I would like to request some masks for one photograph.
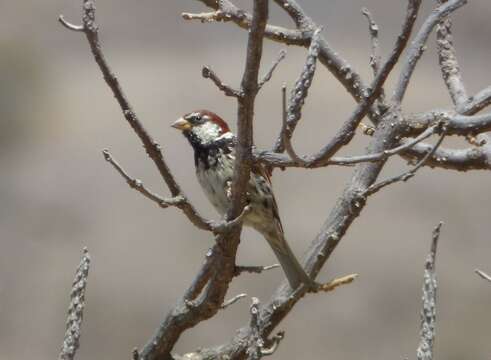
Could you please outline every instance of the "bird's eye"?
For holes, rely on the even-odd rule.
[[[197,122],[201,121],[202,118],[201,115],[196,115],[195,118],[196,123]]]

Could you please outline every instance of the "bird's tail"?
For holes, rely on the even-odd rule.
[[[295,289],[301,285],[302,283],[309,287],[314,285],[314,281],[309,277],[293,253],[284,236],[283,231],[276,231],[278,232],[265,234],[264,235],[274,252],[286,276],[291,288]]]

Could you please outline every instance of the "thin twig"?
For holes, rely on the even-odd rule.
[[[364,98],[358,105],[355,110],[346,122],[342,126],[328,144],[323,147],[318,153],[313,155],[309,161],[314,165],[326,163],[342,146],[350,142],[355,135],[355,131],[362,119],[368,112],[375,101],[380,95],[386,80],[400,57],[409,40],[422,0],[409,0],[405,20],[402,26],[401,32],[397,39],[389,58],[385,62],[377,76],[373,81],[370,87],[372,90],[369,94],[365,94]],[[350,72],[346,76],[351,76]]]
[[[334,290],[338,287],[340,286],[349,284],[353,282],[358,276],[358,274],[352,274],[337,278],[336,278],[327,283],[323,284],[319,284],[319,286],[310,292],[316,293],[321,292],[329,292]]]
[[[72,31],[78,32],[82,32],[84,31],[84,27],[81,25],[76,25],[72,24],[65,19],[63,15],[61,15],[58,17],[58,21],[66,28]]]
[[[239,8],[228,0],[222,0],[218,1],[214,0],[199,0],[209,7],[216,10],[213,12],[201,13],[197,14],[189,13],[183,13],[182,16],[185,20],[198,20],[202,22],[214,22],[218,21],[229,22],[229,21],[233,22],[243,29],[249,30],[251,29],[253,16],[245,10]],[[304,46],[308,45],[309,37],[301,31],[268,24],[265,29],[265,37],[289,45],[300,45]]]
[[[433,360],[433,347],[435,335],[436,307],[437,285],[435,265],[437,246],[440,234],[441,227],[444,223],[440,222],[433,231],[431,247],[430,252],[426,259],[424,275],[422,304],[421,317],[420,340],[417,350],[417,360]]]
[[[475,273],[479,276],[485,280],[489,281],[490,283],[491,281],[491,276],[484,272],[478,269],[475,269]]]
[[[323,167],[331,165],[350,166],[358,163],[369,162],[383,161],[394,155],[399,154],[413,147],[417,144],[428,138],[441,129],[442,123],[437,123],[427,129],[416,137],[404,142],[400,146],[377,153],[364,155],[341,157],[333,157],[328,162],[320,164],[313,164],[295,153],[290,141],[286,138],[285,145],[286,150],[289,157],[281,154],[263,151],[258,153],[258,160],[263,162],[267,165],[273,167],[297,167],[312,168]]]
[[[369,10],[367,8],[363,8],[362,13],[366,18],[368,22],[369,27],[369,31],[371,42],[371,48],[370,65],[373,71],[374,78],[376,77],[380,69],[380,63],[381,59],[380,54],[380,49],[378,35],[379,37],[379,27]]]
[[[234,166],[233,179],[231,189],[231,205],[227,215],[228,220],[233,219],[239,216],[246,204],[246,189],[253,163],[252,151],[253,141],[253,123],[255,99],[259,89],[258,81],[259,71],[262,55],[265,30],[269,14],[269,4],[268,0],[254,0],[253,17],[251,26],[251,30],[248,35],[248,40],[245,69],[241,83],[241,91],[243,95],[238,99],[237,139],[236,150],[236,158]]]
[[[286,50],[282,49],[279,53],[277,58],[276,59],[272,64],[269,69],[259,82],[258,85],[258,89],[262,88],[264,84],[270,80],[275,70],[281,61],[285,58],[286,54]]]
[[[105,58],[99,38],[98,31],[98,27],[95,17],[96,12],[95,0],[83,0],[83,5],[84,15],[82,19],[83,27],[83,31],[89,43],[92,54],[101,71],[106,82],[120,106],[124,116],[128,123],[142,142],[147,153],[154,163],[173,197],[181,196],[185,198],[185,196],[179,185],[174,178],[164,159],[161,146],[151,137],[137,116],[129,102],[117,78],[107,62]],[[200,229],[212,231],[210,224],[203,222],[201,217],[190,203],[186,200],[181,208],[192,223]]]
[[[364,192],[364,196],[368,196],[373,194],[379,191],[383,188],[394,183],[402,181],[405,182],[414,176],[416,173],[435,152],[438,148],[442,142],[446,134],[443,130],[442,133],[436,144],[432,148],[414,167],[400,175],[396,176],[372,185]]]
[[[459,108],[468,101],[468,97],[461,74],[461,70],[457,59],[456,52],[453,42],[452,29],[452,23],[449,16],[438,23],[436,34],[440,68],[442,75],[454,104],[457,109]],[[437,0],[441,4],[447,2],[447,0]]]
[[[237,302],[238,301],[248,296],[244,293],[241,294],[239,294],[230,299],[226,301],[221,305],[221,309],[225,309],[230,306]]]
[[[204,66],[202,70],[202,76],[211,80],[218,88],[220,90],[227,96],[235,97],[237,98],[241,96],[242,96],[241,92],[235,89],[234,89],[221,81],[219,77],[211,69],[209,66]]]
[[[76,271],[75,277],[72,285],[72,289],[70,295],[70,302],[66,324],[66,330],[62,347],[58,359],[61,360],[73,360],[80,345],[81,328],[85,304],[85,295],[91,260],[87,248],[84,248],[81,261]]]
[[[458,109],[459,113],[466,115],[471,115],[476,113],[480,111],[491,104],[491,86],[483,89],[476,94],[472,97],[464,104]]]
[[[236,266],[236,276],[246,272],[249,273],[254,273],[259,274],[265,271],[267,271],[273,269],[278,268],[281,266],[278,264],[271,264],[273,265],[265,266]]]
[[[131,177],[112,156],[106,148],[103,153],[105,160],[109,162],[126,181],[130,187],[136,190],[142,194],[142,195],[156,203],[159,207],[166,208],[172,206],[178,207],[187,200],[181,196],[179,196],[169,199],[164,199],[159,195],[154,193],[150,190],[145,187],[143,183],[139,180]],[[203,219],[204,224],[208,222]]]
[[[443,4],[431,13],[422,26],[412,42],[410,47],[402,65],[402,69],[391,100],[394,103],[400,104],[404,96],[415,68],[418,62],[425,50],[427,41],[430,34],[436,25],[444,18],[467,3],[467,0],[450,0]]]
[[[283,108],[287,108],[286,118],[284,115],[282,129],[277,139],[272,152],[283,152],[285,149],[284,139],[286,138],[291,139],[294,131],[301,117],[301,112],[315,73],[316,67],[316,63],[319,51],[320,32],[323,29],[319,28],[314,31],[306,59],[303,69],[291,91],[290,100],[287,107],[285,107],[285,94],[283,94]],[[283,88],[285,92],[285,85]]]

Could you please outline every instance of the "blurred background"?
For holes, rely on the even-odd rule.
[[[81,21],[81,1],[55,0],[47,1],[0,1],[0,355],[0,359],[56,359],[62,341],[71,283],[84,246],[88,247],[93,259],[79,359],[129,358],[132,347],[142,347],[164,316],[192,280],[213,240],[210,235],[191,226],[177,209],[162,210],[131,189],[103,159],[101,149],[108,148],[130,173],[164,196],[169,194],[122,115],[93,60],[83,35],[67,31],[56,22],[62,12],[73,24]],[[437,263],[439,290],[436,356],[441,359],[488,359],[491,355],[490,285],[472,273],[475,267],[491,272],[490,173],[422,169],[411,182],[395,185],[372,197],[320,275],[321,280],[354,272],[361,274],[357,281],[325,296],[310,296],[301,301],[279,328],[286,330],[286,338],[275,355],[277,359],[389,359],[414,358],[418,340],[420,301],[424,260],[430,245],[431,231],[440,219],[444,221]],[[183,21],[179,13],[205,11],[200,2],[189,0],[99,0],[97,12],[105,54],[141,119],[163,148],[171,169],[194,204],[209,218],[217,218],[195,179],[191,147],[169,124],[184,113],[199,108],[211,108],[233,124],[237,108],[234,99],[224,97],[210,81],[201,78],[201,66],[210,65],[227,83],[238,86],[244,63],[246,32],[231,24],[205,24]],[[404,16],[405,2],[377,0],[326,1],[301,0],[306,10],[324,29],[325,38],[368,80],[372,77],[368,63],[370,47],[366,21],[359,9],[369,7],[379,24],[383,54],[388,55]],[[310,171],[292,170],[275,172],[274,185],[287,236],[296,253],[301,255],[317,232],[353,171],[349,168],[332,167]],[[350,96],[324,68],[320,65],[294,140],[297,150],[304,155],[319,149],[350,114],[354,105]],[[490,84],[491,3],[487,0],[474,0],[454,15],[454,34],[463,72],[470,95]],[[280,126],[280,85],[285,81],[291,88],[303,64],[306,50],[290,47],[286,59],[257,98],[255,141],[260,148],[270,148]],[[404,110],[410,112],[450,106],[449,98],[440,76],[433,35],[404,102]],[[250,300],[244,300],[184,334],[175,350],[181,353],[227,341],[239,327],[248,322]],[[260,275],[244,275],[234,281],[229,296],[244,292],[265,302],[283,276],[279,269]],[[239,264],[266,265],[276,260],[260,235],[246,229],[239,253]],[[265,41],[264,71],[284,46]],[[369,140],[361,134],[342,154],[360,154]],[[402,172],[408,166],[400,159],[393,158],[381,177]],[[292,26],[288,18],[272,3],[272,23]],[[418,25],[431,10],[433,2],[425,1]],[[235,2],[248,10],[250,0]]]

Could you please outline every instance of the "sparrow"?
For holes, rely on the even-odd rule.
[[[207,110],[199,110],[189,113],[175,121],[171,126],[181,131],[188,140],[194,151],[194,158],[197,178],[206,195],[219,214],[223,216],[227,213],[231,203],[231,189],[235,159],[235,150],[236,138],[225,121],[216,114]],[[308,286],[313,286],[313,281],[306,273],[296,258],[286,240],[279,215],[278,208],[273,192],[270,178],[265,168],[260,164],[254,164],[251,170],[250,178],[248,182],[246,200],[251,210],[244,217],[243,224],[251,227],[263,235],[271,247],[282,267],[291,288],[295,289],[303,283]]]

